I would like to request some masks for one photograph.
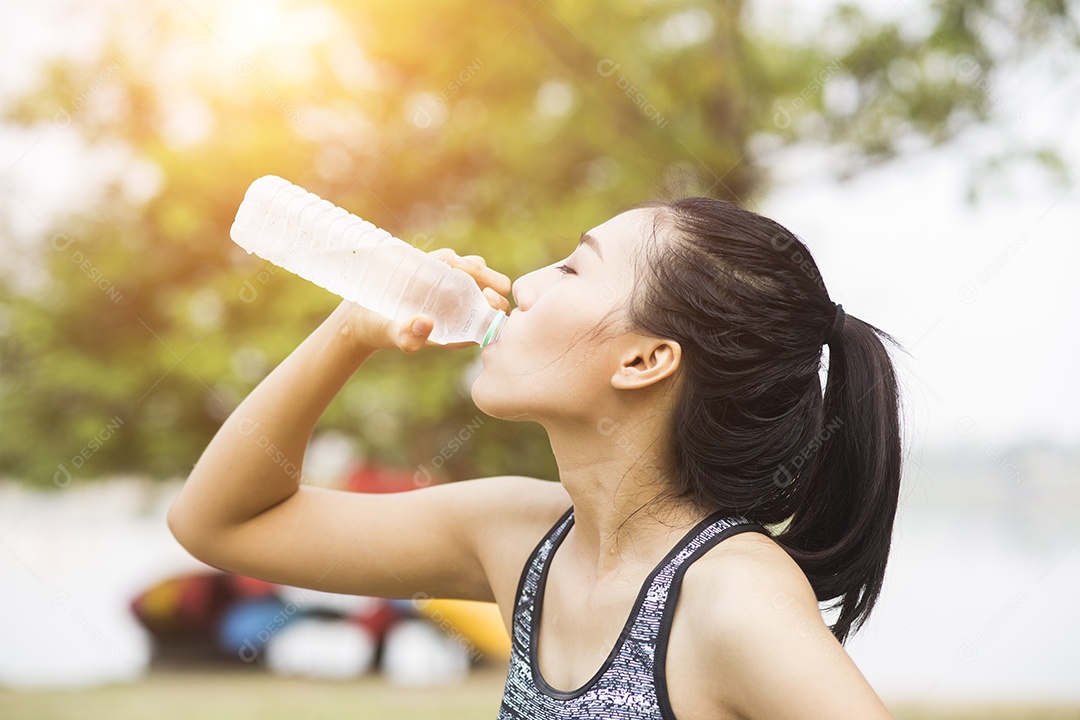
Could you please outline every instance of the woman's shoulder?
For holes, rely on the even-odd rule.
[[[515,525],[520,522],[546,524],[550,526],[572,505],[570,496],[560,482],[525,476],[511,475],[484,477],[470,482],[484,484],[483,494],[489,499],[491,509],[500,510],[500,516]]]
[[[694,608],[692,614],[703,618],[718,634],[733,629],[745,632],[748,623],[771,621],[775,612],[797,613],[817,622],[821,630],[827,631],[814,590],[800,567],[772,537],[759,532],[743,532],[728,537],[711,548],[687,569],[681,590],[684,597],[681,601]]]
[[[458,508],[456,532],[469,539],[475,553],[486,567],[502,564],[505,559],[515,563],[523,549],[530,549],[557,521],[571,507],[571,501],[561,483],[525,476],[505,475],[474,478],[430,487],[429,502],[437,506]]]
[[[571,506],[572,502],[567,492],[559,482],[523,476],[495,476],[468,481],[476,484],[477,496],[484,499],[473,515],[477,518],[473,532],[476,551],[485,571],[508,632],[512,632],[511,623],[516,590],[523,568],[534,549],[544,536]]]
[[[818,717],[890,718],[889,713],[845,650],[826,625],[810,582],[797,564],[774,539],[761,533],[745,532],[728,537],[687,568],[676,614],[693,621],[680,632],[689,674],[687,684],[700,688],[705,706],[730,708],[742,717],[804,718],[811,707]]]
[[[570,496],[562,484],[556,481],[518,475],[499,475],[466,480],[472,486],[468,492],[474,500],[473,516],[475,521],[477,541],[501,548],[512,538],[537,538],[552,527],[571,505]]]

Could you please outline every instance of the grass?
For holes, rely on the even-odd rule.
[[[258,668],[186,669],[153,670],[138,681],[86,689],[38,691],[22,691],[0,688],[0,718],[16,720],[144,720],[156,717],[178,720],[368,720],[387,718],[404,720],[440,718],[459,720],[496,717],[506,669],[476,666],[465,683],[452,687],[430,688],[395,687],[376,674],[345,682],[318,681],[272,675]]]
[[[1070,707],[1031,704],[1027,705],[978,705],[974,704],[943,706],[906,705],[902,703],[889,703],[889,709],[895,720],[1077,720],[1080,716],[1080,706]]]
[[[505,666],[476,665],[463,685],[439,688],[416,688],[394,687],[377,674],[346,682],[324,682],[271,675],[255,666],[188,669],[184,667],[156,667],[138,681],[86,689],[58,691],[22,691],[0,688],[0,718],[24,720],[144,720],[151,718],[170,718],[176,720],[371,720],[386,718],[397,720],[459,720],[496,717],[505,678]],[[1024,706],[931,706],[894,703],[889,707],[896,720],[1080,720],[1080,707]]]

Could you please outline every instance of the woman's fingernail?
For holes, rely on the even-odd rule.
[[[428,331],[425,321],[418,320],[413,323],[412,330],[413,334],[419,337],[423,337]]]

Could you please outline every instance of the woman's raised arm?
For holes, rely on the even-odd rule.
[[[243,400],[226,420],[200,458],[168,512],[168,524],[175,537],[194,556],[213,566],[283,583],[331,591],[395,597],[422,591],[435,595],[492,600],[476,544],[481,519],[501,509],[491,506],[520,500],[521,486],[538,482],[523,478],[490,478],[394,494],[358,494],[306,486],[302,482],[302,460],[316,422],[346,381],[377,348],[396,348],[412,353],[424,345],[432,327],[431,319],[419,314],[399,326],[346,300]],[[447,249],[433,252],[473,275],[493,305],[508,310],[509,278],[488,268],[479,256],[460,258]],[[419,324],[420,335],[410,332]]]

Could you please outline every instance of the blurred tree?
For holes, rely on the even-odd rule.
[[[65,485],[73,479],[123,471],[164,477],[187,472],[229,411],[337,304],[334,296],[240,251],[227,236],[246,185],[263,174],[279,174],[428,250],[443,246],[481,255],[512,278],[571,252],[578,234],[649,195],[706,194],[749,203],[768,180],[752,148],[764,136],[791,142],[814,137],[847,149],[844,173],[893,155],[903,136],[941,142],[988,115],[997,65],[1056,35],[1076,44],[1075,8],[1060,0],[941,2],[918,8],[925,22],[873,21],[854,7],[840,6],[810,46],[752,32],[740,3],[625,0],[476,3],[392,0],[280,2],[245,5],[200,2],[131,6],[115,16],[96,62],[54,61],[36,89],[7,110],[5,120],[27,126],[52,123],[99,145],[120,144],[142,163],[101,191],[94,212],[59,219],[38,246],[49,283],[27,291],[9,276],[0,282],[0,381],[6,430],[0,437],[0,469],[29,483]],[[541,428],[482,417],[461,379],[476,353],[425,350],[405,361],[396,353],[378,354],[352,379],[319,424],[353,433],[375,459],[455,479],[503,472],[558,477]],[[447,453],[453,438],[465,448]]]

